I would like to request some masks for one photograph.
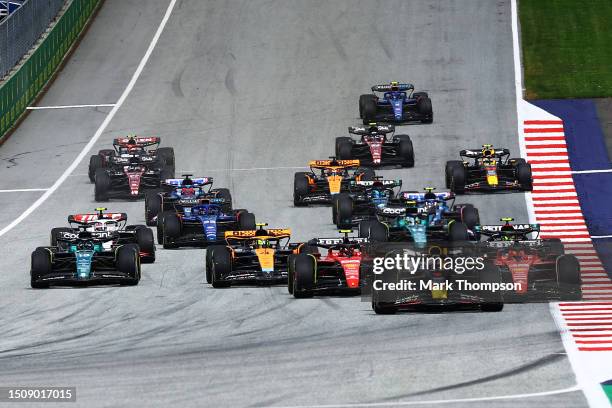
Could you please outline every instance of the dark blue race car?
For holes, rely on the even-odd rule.
[[[248,230],[256,230],[255,215],[245,210],[224,210],[222,202],[216,203],[214,198],[209,200],[210,204],[197,204],[192,206],[186,205],[181,206],[179,211],[165,211],[160,214],[157,221],[157,232],[158,242],[165,248],[176,248],[182,246],[206,246],[225,242],[225,231]]]
[[[400,124],[412,121],[419,121],[422,123],[433,123],[433,116],[432,103],[426,92],[413,92],[415,87],[411,84],[403,84],[396,82],[391,82],[390,84],[378,85],[372,86],[372,94],[365,94],[360,96],[359,105],[360,117],[365,125],[371,122],[385,122],[389,123]],[[374,93],[376,92],[383,93],[382,97]]]

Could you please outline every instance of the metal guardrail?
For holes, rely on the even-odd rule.
[[[47,36],[15,73],[10,76],[0,87],[0,139],[15,124],[26,108],[36,97],[51,77],[62,61],[63,57],[78,37],[85,24],[101,0],[73,0]],[[28,3],[50,4],[58,1],[61,7],[63,0],[29,0]],[[12,20],[12,25],[18,22],[14,18],[21,9],[26,9],[26,2],[22,7],[10,16],[6,21]],[[21,23],[26,24],[31,20],[21,20]],[[31,18],[26,14],[19,18]],[[50,22],[56,13],[51,13]],[[2,23],[0,30],[5,29]]]
[[[40,37],[65,3],[65,0],[28,0],[0,23],[0,78],[10,71],[32,47]]]

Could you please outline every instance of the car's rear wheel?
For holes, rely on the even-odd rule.
[[[386,242],[389,240],[387,227],[384,224],[377,220],[364,220],[359,222],[358,231],[359,237],[365,238],[369,238],[370,242]]]
[[[446,188],[450,188],[453,171],[452,169],[455,168],[464,168],[463,162],[462,161],[452,160],[453,161],[448,161],[446,162],[445,171],[445,178]]]
[[[466,178],[466,170],[462,163],[461,166],[455,165],[450,166],[450,176],[449,187],[454,193],[458,194],[462,194],[465,192]]]
[[[293,287],[294,283],[293,281],[295,273],[295,260],[296,254],[292,254],[288,256],[287,262],[288,278],[287,285],[287,289],[289,294],[293,294]]]
[[[482,301],[480,304],[480,309],[484,312],[497,312],[502,311],[504,306],[502,293],[499,291],[494,292],[489,289],[484,289],[480,294]],[[484,268],[479,273],[479,282],[487,284],[502,284],[502,277],[501,272],[497,266],[492,262],[486,262]]]
[[[531,167],[528,163],[519,163],[516,167],[516,176],[522,190],[527,191],[531,191],[533,188],[533,183]]]
[[[351,137],[337,137],[335,144],[335,151],[337,159],[344,160],[350,160],[352,157],[352,147],[353,143]]]
[[[359,104],[359,113],[361,119],[368,120],[367,118],[374,118],[376,113],[376,96],[372,94],[366,94],[360,95]]]
[[[223,211],[227,213],[231,212],[233,203],[232,200],[232,196],[229,189],[225,188],[220,188],[216,189],[212,189],[211,192],[216,193],[216,198],[221,198],[225,201],[221,205]]]
[[[157,223],[156,218],[162,210],[162,198],[160,194],[156,192],[147,192],[145,196],[145,218],[147,226],[155,226]]]
[[[108,201],[109,197],[108,198],[109,191],[111,187],[111,178],[105,169],[100,168],[96,170],[94,184],[94,191],[95,201],[101,202]]]
[[[303,198],[308,194],[309,190],[309,185],[307,173],[303,172],[297,172],[294,176],[294,206],[298,207],[307,205],[303,202]]]
[[[163,163],[164,163],[171,168],[173,173],[175,172],[175,156],[174,151],[172,147],[162,147],[157,149],[156,153],[157,157],[161,158]]]
[[[314,293],[313,293],[316,269],[316,263],[314,257],[309,254],[298,254],[295,258],[294,278],[293,280],[294,284],[293,291],[294,298],[303,298],[312,297]]]
[[[469,237],[468,228],[465,223],[456,221],[452,221],[449,226],[448,234],[449,238],[449,241],[456,242],[468,241]]]
[[[162,217],[161,224],[163,241],[162,242],[164,248],[167,249],[171,248],[175,248],[178,246],[176,244],[169,242],[169,239],[173,239],[178,238],[181,234],[182,227],[181,222],[179,218],[176,213],[168,211],[162,213]]]
[[[472,204],[462,204],[460,208],[461,221],[466,225],[469,230],[474,230],[475,226],[480,225],[479,212]]]
[[[231,281],[226,280],[225,277],[231,272],[232,268],[231,254],[228,248],[224,246],[217,246],[213,252],[211,258],[211,285],[215,288],[223,288],[231,286]]]
[[[139,249],[138,245],[132,244],[127,244],[118,248],[116,256],[116,266],[117,270],[130,276],[130,278],[121,283],[123,284],[128,285],[136,285],[139,283],[141,270],[140,269],[140,262]]]
[[[360,174],[360,180],[363,181],[372,181],[374,180],[376,176],[375,172],[372,168],[366,167],[360,167],[358,170],[358,174]]]
[[[146,254],[141,257],[142,263],[154,263],[156,258],[156,249],[152,230],[143,225],[135,225],[135,233],[137,242],[140,249],[140,252]]]
[[[402,166],[407,168],[414,167],[415,162],[413,145],[411,139],[408,135],[397,135],[396,137],[399,141],[398,151],[398,155],[402,158]]]
[[[66,227],[59,227],[55,228],[52,228],[50,235],[50,246],[57,246],[57,240],[60,233],[69,232],[73,231],[71,230],[73,229]]]
[[[240,230],[254,230],[257,228],[255,214],[251,213],[247,211],[243,211],[238,214],[238,221]]]
[[[420,121],[423,123],[433,123],[433,112],[431,99],[428,97],[422,97],[417,100],[417,109],[420,114],[425,117]]]
[[[573,255],[565,254],[558,257],[556,263],[557,275],[560,299],[563,301],[577,300],[581,300],[582,296],[581,293],[581,284],[580,267],[578,259]]]
[[[99,155],[92,155],[90,158],[88,170],[88,176],[91,182],[95,182],[95,178],[96,172],[97,170],[105,167],[105,163],[103,157]]]
[[[335,201],[336,216],[335,225],[340,229],[349,229],[352,227],[353,201],[349,194],[345,193],[339,193]]]
[[[52,273],[52,265],[51,254],[48,250],[39,247],[35,249],[32,253],[31,258],[31,287],[35,289],[39,289],[48,288],[49,284],[45,282],[40,282],[39,279],[44,275]]]

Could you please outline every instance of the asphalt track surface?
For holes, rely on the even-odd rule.
[[[320,298],[294,301],[283,287],[248,287],[214,290],[204,283],[204,250],[159,250],[157,263],[145,266],[139,287],[58,288],[42,291],[29,289],[29,256],[34,247],[47,244],[50,227],[63,225],[68,213],[88,211],[96,207],[85,161],[47,201],[18,226],[0,238],[0,385],[77,386],[78,406],[279,406],[374,403],[392,406],[399,401],[430,401],[546,392],[573,387],[575,380],[547,305],[509,305],[500,313],[404,314],[378,317],[357,298]],[[332,155],[334,137],[345,135],[347,125],[357,124],[357,98],[374,83],[398,79],[429,91],[434,103],[435,124],[402,127],[413,138],[417,161],[414,169],[384,171],[384,175],[403,178],[405,189],[419,189],[429,184],[443,188],[443,164],[461,149],[490,142],[518,153],[509,1],[182,1],[178,2],[156,48],[135,87],[94,148],[106,148],[113,138],[130,132],[162,136],[164,145],[175,147],[178,170],[216,177],[217,185],[231,188],[236,206],[248,208],[272,226],[291,227],[296,240],[335,235],[329,208],[292,208],[292,175],[309,160]],[[39,106],[114,103],[132,76],[168,6],[168,0],[107,0],[82,42]],[[90,139],[111,108],[33,111],[0,150],[0,189],[50,187]],[[482,222],[494,222],[502,215],[528,220],[522,193],[467,198],[481,209]],[[580,391],[548,396],[450,404],[454,406],[586,406]],[[0,193],[0,228],[5,226],[43,193],[39,192]],[[112,210],[127,211],[132,222],[143,222],[143,202],[114,202],[106,204]]]

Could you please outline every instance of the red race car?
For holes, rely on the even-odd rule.
[[[565,254],[563,245],[559,239],[538,239],[540,228],[538,224],[531,224],[515,225],[511,224],[512,218],[500,218],[506,224],[500,225],[485,225],[477,227],[477,233],[488,237],[487,241],[480,243],[488,257],[494,259],[494,264],[501,270],[503,281],[517,284],[517,288],[511,293],[504,293],[505,302],[532,300],[542,300],[547,302],[550,298],[564,300],[581,300],[581,280],[579,263],[576,257],[570,254]],[[531,233],[537,234],[534,239],[528,239]]]
[[[298,253],[290,256],[288,268],[288,291],[296,298],[307,298],[323,292],[327,293],[342,292],[360,294],[362,287],[365,283],[365,272],[362,267],[362,245],[368,242],[367,238],[350,237],[351,230],[341,230],[345,237],[337,238],[316,238],[302,245],[297,249]],[[326,250],[326,254],[321,254],[320,249]]]

